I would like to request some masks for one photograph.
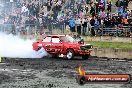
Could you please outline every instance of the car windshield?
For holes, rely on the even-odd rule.
[[[73,37],[69,36],[61,36],[63,42],[75,42],[75,39]]]

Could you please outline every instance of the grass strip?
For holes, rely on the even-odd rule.
[[[128,43],[118,42],[106,42],[100,41],[102,42],[98,41],[86,41],[86,43],[90,43],[91,44],[95,47],[100,48],[117,48],[124,49],[128,49],[132,50],[132,43]]]

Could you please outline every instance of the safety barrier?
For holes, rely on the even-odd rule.
[[[23,24],[19,25],[9,24],[0,24],[0,32],[5,32],[15,34],[25,35],[40,34],[40,35],[45,33],[50,34],[70,34],[65,31],[70,30],[69,28],[68,30],[66,26],[65,23],[64,24],[55,24],[47,25],[43,26],[45,25],[31,24]],[[119,27],[107,28],[99,28],[99,30],[97,32],[96,36],[114,36],[125,37],[129,37],[131,36],[131,32],[130,27],[132,26],[124,26],[120,28]],[[86,29],[90,31],[86,31],[89,33],[85,33],[89,35],[93,34],[91,32],[93,29],[94,32],[94,27],[90,28],[92,29],[89,29],[88,28]],[[81,31],[83,31],[83,27],[82,26]]]
[[[64,33],[64,29],[65,29],[64,25],[58,25],[54,24],[48,25],[44,25],[30,24],[23,24],[19,25],[9,24],[0,24],[0,32],[3,32],[15,34],[18,35],[16,34],[23,35],[29,35],[38,34],[42,34],[46,33],[53,34],[51,33],[57,30],[61,31],[60,32],[59,34]]]
[[[104,28],[99,28],[96,35],[99,36],[112,36],[125,37],[130,37],[131,36],[131,32],[130,27],[132,27],[132,26],[125,26],[121,27],[120,28],[118,27]],[[91,28],[94,30],[94,27]]]

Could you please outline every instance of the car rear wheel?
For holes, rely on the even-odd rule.
[[[74,51],[72,49],[68,49],[66,54],[66,58],[69,59],[75,58],[74,57]]]
[[[87,55],[82,55],[82,59],[88,59],[90,55],[91,54],[85,54]]]

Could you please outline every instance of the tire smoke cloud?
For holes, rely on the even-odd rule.
[[[46,51],[43,49],[43,53],[40,55],[35,51],[34,51],[32,47],[32,42],[33,44],[34,40],[28,40],[30,39],[25,40],[18,37],[20,36],[15,36],[11,34],[0,33],[0,55],[1,57],[5,57],[20,58],[42,58],[40,57],[48,55]]]

